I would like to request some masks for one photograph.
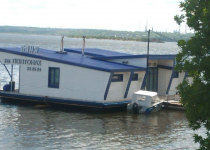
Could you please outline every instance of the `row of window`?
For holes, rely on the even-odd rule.
[[[48,87],[55,88],[59,88],[60,72],[60,68],[50,67],[49,68],[49,74],[48,83]],[[123,74],[115,74],[112,76],[112,80],[110,81],[115,82],[119,82],[123,81]],[[137,81],[138,79],[138,75],[136,72],[134,75],[133,73],[132,80],[133,81]],[[174,78],[178,78],[179,76],[179,72],[174,72],[173,76]]]
[[[112,76],[112,80],[110,81],[115,82],[119,82],[123,81],[123,74],[115,74]],[[138,74],[136,73],[137,74],[133,74],[132,79],[132,81],[137,81],[138,79]]]
[[[60,72],[60,68],[50,67],[49,68],[49,74],[48,83],[48,87],[55,88],[59,88]],[[114,74],[111,81],[114,82],[119,82],[123,81],[123,74]],[[137,81],[138,79],[138,74],[133,74],[132,79],[132,81]]]
[[[173,77],[174,78],[179,78],[179,72],[174,72]],[[189,77],[189,73],[187,71],[186,73],[186,77]]]

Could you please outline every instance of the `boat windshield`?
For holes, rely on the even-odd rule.
[[[137,101],[145,101],[146,97],[147,96],[141,95],[137,95]]]

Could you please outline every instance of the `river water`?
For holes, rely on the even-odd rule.
[[[20,105],[0,103],[0,149],[56,149],[146,149],[150,150],[155,149],[195,149],[199,147],[199,145],[195,144],[192,137],[194,133],[204,134],[204,129],[195,132],[190,129],[184,113],[183,111],[175,111],[163,109],[156,113],[148,115],[142,115],[130,114],[126,112],[113,112],[99,113],[91,111],[77,110],[69,108],[64,110],[57,108],[37,108],[30,105]],[[9,34],[0,34],[0,47],[19,47],[25,45],[30,45],[37,46],[48,49],[56,50],[60,50],[60,36],[27,35]],[[147,43],[142,42],[128,41],[99,40],[93,39],[86,39],[86,47],[91,47],[100,48],[135,54],[145,54],[147,50]],[[150,43],[150,54],[176,54],[179,50],[176,43]],[[82,47],[82,39],[70,38],[64,38],[64,47],[69,48]],[[10,79],[1,64],[0,69],[0,79],[2,84],[7,83]],[[18,73],[16,70],[14,79],[18,81]]]

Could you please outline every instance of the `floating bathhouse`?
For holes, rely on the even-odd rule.
[[[56,103],[70,105],[86,106],[103,108],[118,107],[123,107],[130,103],[133,93],[141,89],[158,92],[158,95],[175,94],[176,90],[175,87],[187,77],[186,73],[175,72],[173,68],[175,64],[175,55],[149,55],[148,66],[147,63],[147,55],[135,55],[95,48],[87,48],[83,52],[81,48],[67,48],[61,51],[53,51],[31,46],[24,46],[18,48],[4,47],[0,48],[0,62],[4,67],[11,79],[11,81],[1,86],[0,95],[1,99],[10,98],[17,100],[37,101],[47,103]],[[14,82],[13,79],[13,68],[14,64],[18,68],[19,76],[18,81]]]

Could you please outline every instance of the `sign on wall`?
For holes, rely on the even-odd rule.
[[[21,52],[33,54],[37,54],[39,51],[39,47],[31,46],[22,46],[21,48]]]
[[[27,65],[27,71],[36,71],[40,72],[41,70],[41,64],[42,60],[38,60],[26,59],[19,59],[16,58],[12,59],[5,59],[4,62],[6,64],[10,64],[23,65]]]
[[[41,70],[41,64],[42,60],[34,59],[27,58],[29,59],[24,59],[16,58],[10,59],[6,58],[8,59],[4,59],[4,63],[7,64],[21,65],[25,65],[27,67],[26,70],[29,71],[35,71],[40,72]],[[38,54],[39,52],[39,47],[31,46],[22,46],[21,48],[21,52],[25,53],[34,54]]]

